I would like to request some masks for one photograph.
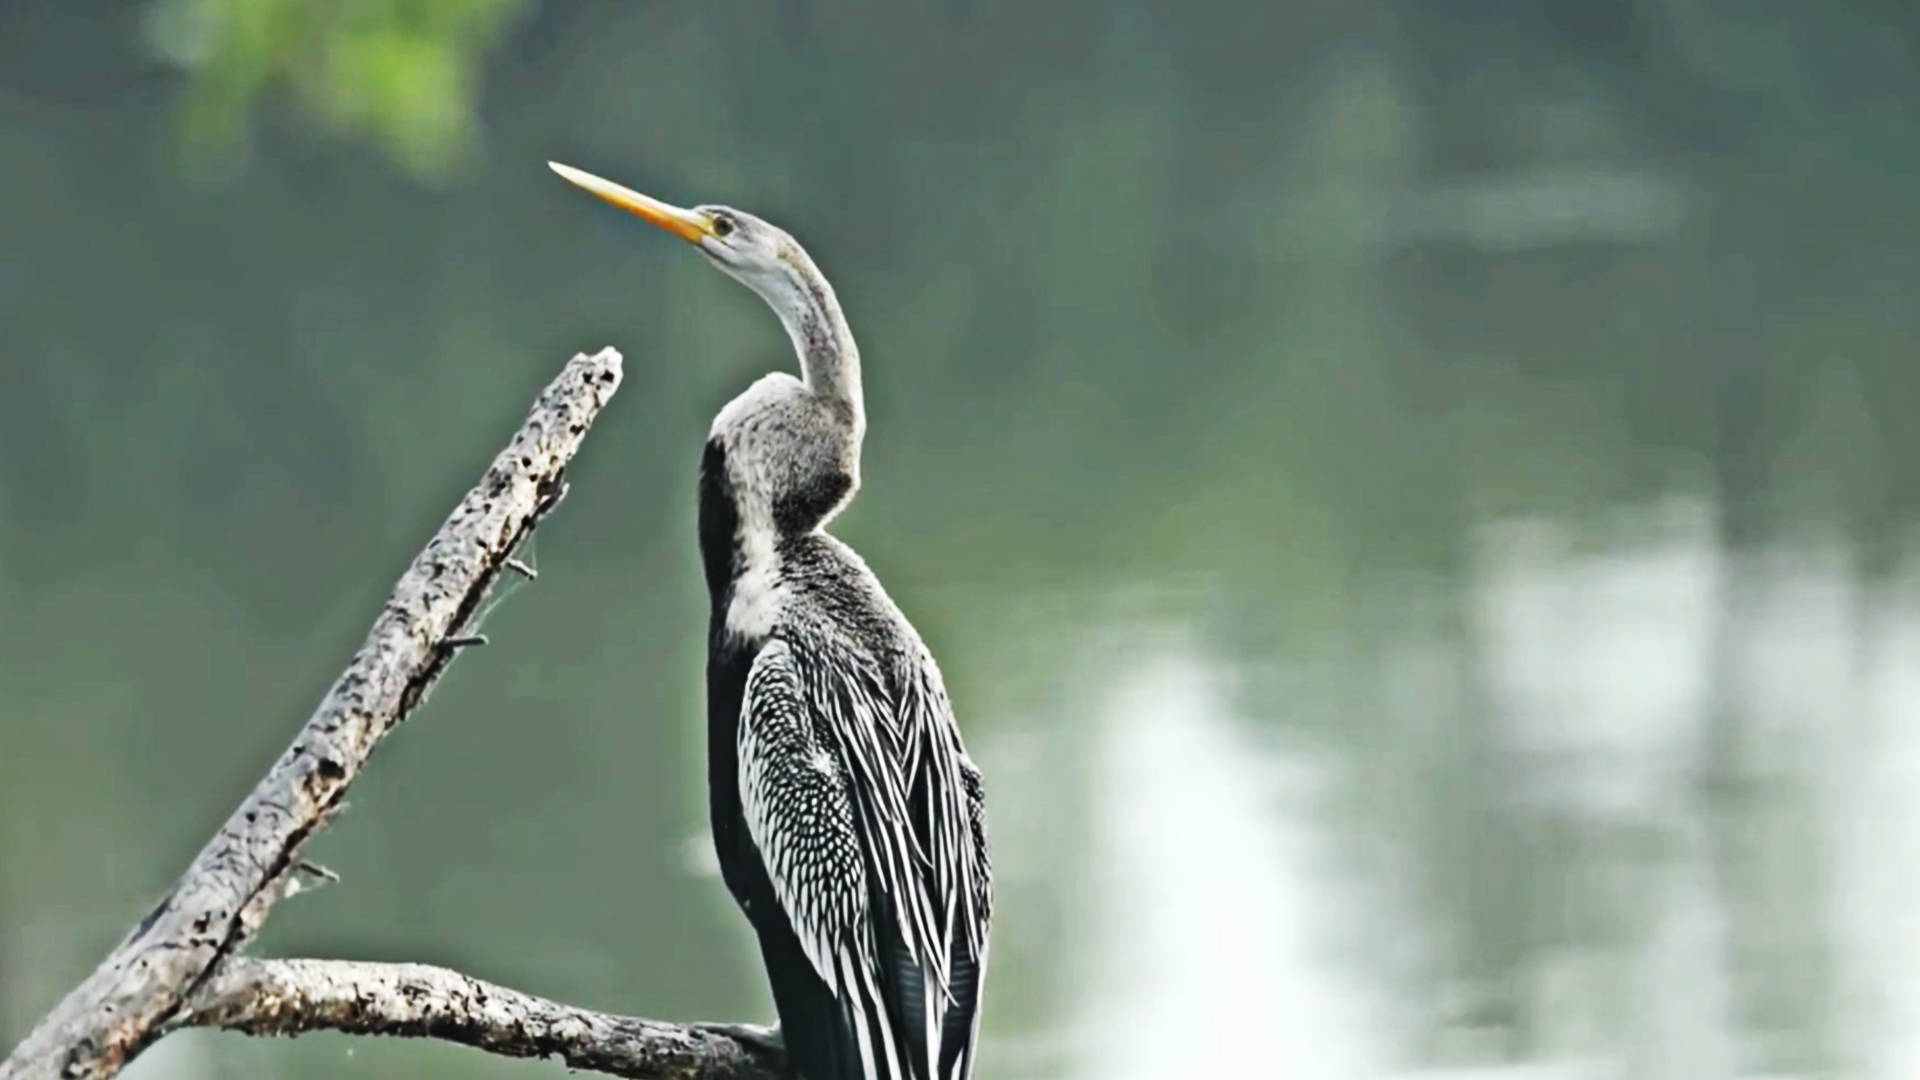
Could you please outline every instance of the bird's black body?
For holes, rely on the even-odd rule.
[[[701,467],[699,524],[701,552],[712,605],[707,673],[711,826],[724,881],[756,930],[789,1054],[806,1080],[962,1080],[970,1072],[984,950],[987,907],[986,854],[978,775],[960,750],[936,669],[916,634],[856,555],[811,525],[846,496],[846,489],[827,482],[784,511],[774,551],[786,597],[780,618],[767,635],[743,636],[727,625],[743,566],[741,518],[723,444],[709,441]],[[982,920],[977,939],[956,922],[943,932],[951,960],[945,994],[950,1003],[937,1027],[935,1056],[928,1055],[927,974],[896,924],[899,913],[886,890],[869,887],[871,946],[877,959],[876,998],[867,1001],[823,981],[749,831],[741,799],[740,730],[756,659],[775,641],[827,700],[857,692],[879,702],[883,716],[930,705],[944,727],[924,733],[937,741],[952,731],[951,745],[926,745],[927,757],[955,751],[965,851],[947,854],[977,860],[979,878],[964,886],[974,893],[955,902]],[[863,1056],[851,1013],[864,1010],[869,1029],[888,1028],[900,1041],[896,1072],[877,1051]],[[841,739],[834,708],[800,703],[805,722],[829,747]],[[942,857],[926,810],[915,807],[904,824],[929,861]],[[875,851],[841,851],[840,855],[866,862],[869,878],[879,873]],[[857,787],[856,771],[842,763],[839,778]],[[904,742],[917,736],[903,716],[899,734]],[[920,865],[911,872],[926,878],[931,868]]]

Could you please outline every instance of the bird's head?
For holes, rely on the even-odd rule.
[[[689,209],[673,206],[569,166],[550,162],[551,169],[573,184],[689,242],[711,263],[752,289],[773,309],[792,341],[801,366],[808,407],[822,410],[823,422],[835,429],[835,437],[818,441],[818,448],[830,459],[823,471],[857,478],[858,447],[866,426],[861,393],[859,352],[832,288],[809,256],[787,232],[751,214],[718,205],[705,205]],[[735,406],[743,402],[766,406],[751,390],[722,413],[716,424],[750,427]]]
[[[789,233],[749,213],[720,205],[702,205],[690,209],[674,206],[564,164],[549,162],[551,169],[570,182],[688,242],[713,264],[754,290],[778,310],[803,299],[793,295],[812,269],[809,258]]]

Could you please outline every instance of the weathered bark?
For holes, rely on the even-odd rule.
[[[788,1074],[778,1050],[749,1045],[716,1030],[584,1011],[488,983],[444,968],[412,964],[385,964],[314,960],[256,960],[241,958],[227,964],[197,992],[180,1018],[181,1024],[223,1028],[255,1035],[295,1035],[315,1031],[442,1039],[509,1056],[535,1058],[558,1057],[566,1066],[644,1080],[786,1080]]]
[[[0,1080],[111,1077],[154,1040],[189,1020],[255,1031],[292,1031],[328,1027],[454,1038],[510,1054],[560,1052],[584,1068],[617,1063],[627,1076],[748,1076],[733,1069],[747,1051],[724,1035],[581,1013],[430,968],[383,969],[298,962],[277,965],[236,959],[295,878],[302,845],[325,826],[377,745],[423,698],[457,651],[480,640],[465,632],[487,592],[521,542],[564,495],[564,470],[621,380],[621,356],[611,349],[573,359],[534,404],[524,424],[401,577],[361,647],[289,747],[194,860],[170,892],[0,1065]],[[356,987],[391,987],[389,1011],[350,1010],[337,995]],[[434,992],[402,1009],[418,986]],[[364,1029],[347,1026],[354,1015],[371,1018]]]

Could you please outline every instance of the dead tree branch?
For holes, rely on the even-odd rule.
[[[229,963],[194,996],[182,1018],[183,1024],[223,1028],[255,1035],[295,1035],[316,1031],[442,1039],[513,1057],[559,1058],[566,1066],[644,1080],[785,1080],[779,1053],[748,1045],[715,1030],[584,1011],[488,983],[444,968],[411,964],[384,964],[315,960],[258,960],[240,958]]]
[[[208,1023],[261,1034],[326,1028],[449,1038],[505,1053],[559,1053],[584,1068],[612,1065],[626,1076],[746,1077],[758,1074],[738,1070],[748,1051],[722,1034],[578,1012],[436,969],[246,960],[238,956],[297,878],[303,845],[326,825],[377,745],[424,697],[454,656],[482,639],[468,629],[491,584],[511,564],[514,551],[565,493],[564,472],[591,424],[619,386],[622,357],[612,349],[575,357],[537,399],[524,424],[401,577],[359,650],[292,743],[202,850],[172,890],[0,1065],[0,1080],[88,1080],[111,1077],[154,1040],[187,1023]],[[362,990],[389,1008],[342,998]],[[502,1028],[517,1014],[523,1027]]]

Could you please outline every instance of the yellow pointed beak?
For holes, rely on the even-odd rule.
[[[696,243],[713,233],[712,223],[705,214],[667,204],[612,182],[563,164],[549,161],[550,168],[563,178],[614,205],[622,208],[661,228],[691,243]]]

